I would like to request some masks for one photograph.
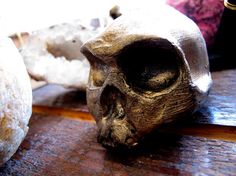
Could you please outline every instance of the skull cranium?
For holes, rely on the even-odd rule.
[[[81,50],[89,61],[91,66],[89,82],[87,88],[87,98],[88,106],[98,125],[98,141],[107,147],[114,147],[122,145],[130,147],[136,145],[142,137],[154,130],[161,124],[169,122],[181,115],[195,111],[199,106],[206,96],[211,84],[211,77],[209,71],[207,52],[204,40],[197,26],[189,19],[175,10],[167,6],[162,6],[154,11],[156,12],[138,10],[134,11],[128,15],[123,15],[117,19],[100,35],[84,44]],[[143,16],[139,14],[144,14],[150,18],[148,19]]]

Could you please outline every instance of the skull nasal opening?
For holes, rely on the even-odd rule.
[[[101,107],[103,107],[103,117],[114,118],[118,118],[120,119],[124,117],[125,113],[126,98],[124,94],[117,88],[114,86],[107,85],[104,89],[101,95],[100,104],[101,102]]]

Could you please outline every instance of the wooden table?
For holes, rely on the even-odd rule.
[[[236,70],[226,70],[212,73],[214,83],[208,100],[204,106],[197,112],[193,116],[161,128],[146,140],[145,143],[133,151],[122,151],[116,152],[106,150],[96,142],[96,125],[87,109],[85,93],[76,91],[71,89],[66,89],[56,85],[47,85],[38,89],[33,91],[33,114],[29,124],[30,128],[27,136],[15,155],[0,170],[0,175],[9,175],[42,176],[47,175],[52,176],[69,175],[67,176],[80,175],[122,176],[131,175],[139,176],[164,175],[195,175],[199,176],[208,175],[236,175]]]

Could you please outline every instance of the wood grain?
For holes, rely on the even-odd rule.
[[[211,140],[206,138],[200,137],[185,136],[172,134],[158,133],[154,134],[144,141],[143,145],[133,151],[109,151],[100,146],[96,141],[96,128],[95,123],[59,117],[57,118],[40,114],[34,114],[30,122],[30,131],[15,156],[0,169],[1,175],[72,175],[125,175],[136,175],[136,176],[151,175],[235,175],[236,171],[236,146],[234,142],[228,142],[220,140]]]
[[[226,70],[212,73],[213,83],[213,85],[209,96],[207,101],[203,107],[194,115],[194,117],[198,123],[211,124],[223,125],[230,126],[236,126],[236,79],[235,74],[236,76],[236,71],[235,69],[233,70]]]
[[[34,91],[33,94],[33,105],[42,106],[46,107],[67,109],[75,111],[79,111],[88,112],[88,110],[86,102],[86,96],[85,92],[80,91],[73,89],[68,89],[61,86],[52,84],[48,84],[48,85]]]
[[[42,106],[34,105],[33,108],[33,112],[35,113],[39,113],[47,115],[47,114],[50,115],[61,116],[65,118],[79,119],[80,120],[94,121],[92,115],[87,112],[79,111],[72,111],[74,110],[60,108],[54,107],[53,108],[51,107]]]

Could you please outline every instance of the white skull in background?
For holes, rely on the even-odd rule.
[[[172,121],[176,118],[185,114],[194,112],[199,106],[207,95],[211,84],[211,77],[209,71],[208,57],[204,40],[197,26],[189,19],[179,12],[168,6],[164,5],[148,11],[138,9],[131,12],[116,19],[103,33],[87,42],[81,48],[82,53],[86,56],[90,63],[91,67],[89,81],[87,88],[87,98],[88,106],[98,125],[98,141],[107,147],[116,147],[121,145],[130,147],[134,146],[139,142],[141,138],[155,129],[161,124]]]

